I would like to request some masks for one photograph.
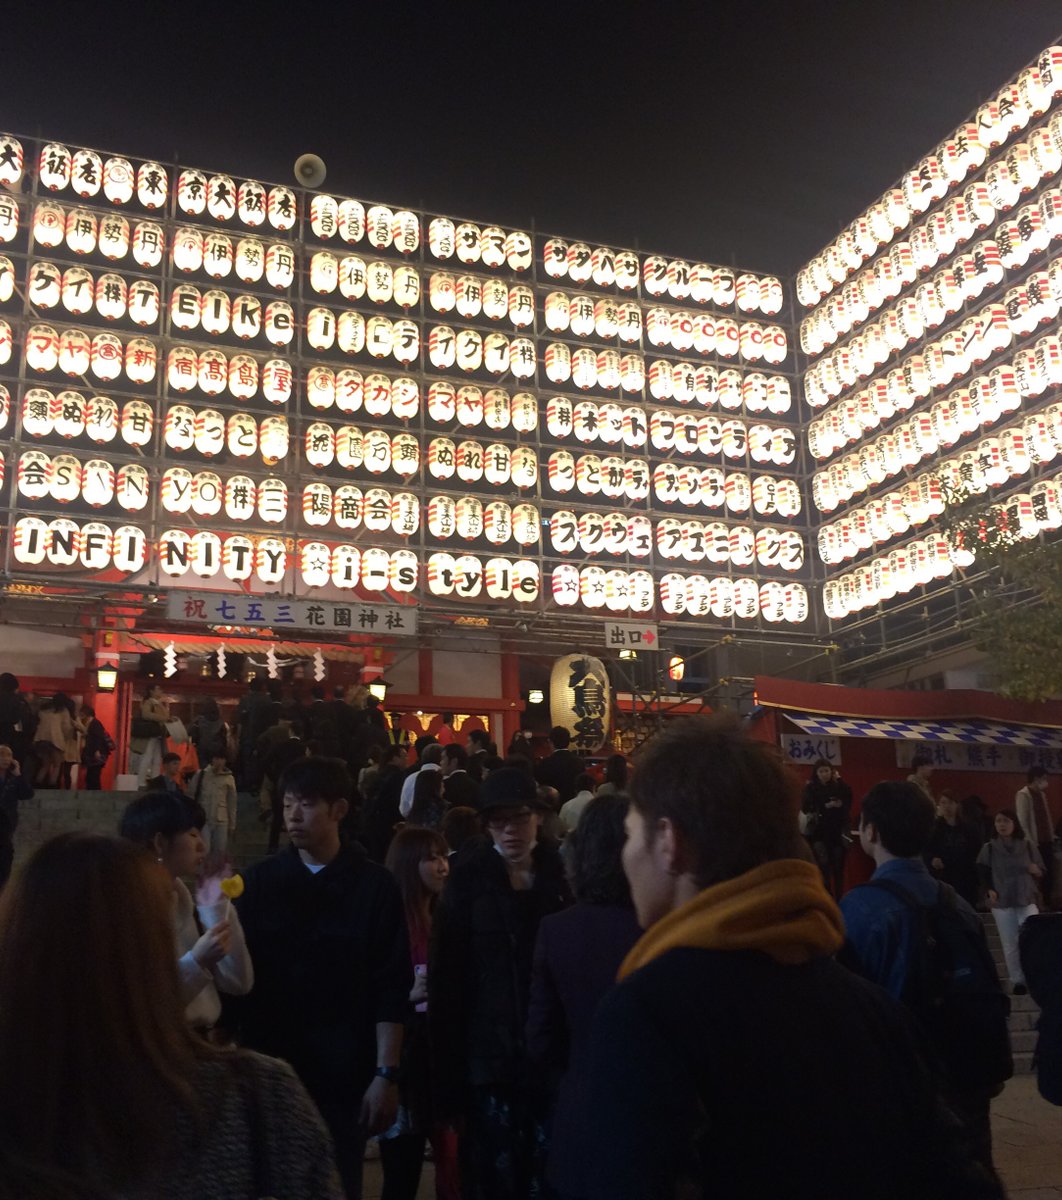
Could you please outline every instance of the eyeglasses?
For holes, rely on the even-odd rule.
[[[510,826],[519,828],[526,827],[531,821],[533,814],[529,811],[519,813],[501,814],[487,818],[488,827],[492,829],[503,829]]]

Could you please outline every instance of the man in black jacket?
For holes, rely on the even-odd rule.
[[[412,975],[404,912],[397,885],[388,871],[369,861],[359,845],[341,845],[339,826],[347,810],[351,781],[342,760],[310,757],[289,765],[280,782],[284,819],[291,842],[289,849],[257,864],[245,874],[245,891],[236,903],[255,970],[255,989],[235,1006],[241,1042],[248,1047],[286,1060],[294,1067],[319,1108],[333,1136],[344,1186],[352,1200],[361,1196],[361,1163],[366,1137],[390,1127],[396,1114],[398,1069]]]
[[[447,808],[462,807],[477,808],[479,792],[479,786],[468,772],[468,754],[464,747],[455,742],[442,747],[441,767],[444,781],[443,786],[443,795]]]
[[[540,817],[533,780],[527,771],[504,767],[492,773],[481,787],[479,807],[487,840],[455,864],[435,915],[428,973],[429,1015],[438,1119],[464,1122],[462,1177],[464,1200],[525,1200],[542,1169],[544,1144],[540,1109],[528,1084],[524,1038],[534,947],[540,920],[571,902],[557,845],[539,838]]]
[[[901,1006],[875,985],[854,976],[832,959],[843,940],[843,922],[818,870],[801,855],[796,813],[784,767],[769,745],[748,739],[733,721],[712,718],[677,722],[647,745],[634,776],[623,860],[643,934],[620,967],[620,983],[602,1001],[593,1028],[588,1144],[592,1200],[634,1200],[690,1194],[752,1200],[775,1196],[801,1200],[1001,1200],[1000,1185],[969,1157],[961,1126],[941,1104],[912,1022]]]
[[[551,730],[549,738],[554,751],[538,763],[535,774],[540,785],[556,788],[562,805],[574,797],[577,790],[575,784],[576,778],[586,770],[584,760],[570,749],[571,736],[568,730],[560,725]]]

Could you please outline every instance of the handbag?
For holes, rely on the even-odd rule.
[[[132,718],[130,728],[131,737],[139,739],[149,739],[166,736],[166,729],[159,720],[137,716]]]

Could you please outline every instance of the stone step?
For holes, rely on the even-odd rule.
[[[1030,1074],[1034,1072],[1033,1061],[1033,1056],[1032,1052],[1023,1052],[1021,1053],[1014,1053],[1013,1057],[1015,1074]]]
[[[1027,1031],[1035,1031],[1038,1016],[1037,1012],[1025,1011],[1011,1011],[1008,1023],[1011,1033],[1015,1034]]]
[[[1035,1031],[1027,1031],[1015,1032],[1011,1030],[1011,1043],[1012,1051],[1016,1056],[1020,1054],[1032,1054],[1036,1047],[1038,1035]]]

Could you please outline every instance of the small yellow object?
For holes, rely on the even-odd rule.
[[[236,874],[221,881],[220,888],[223,894],[230,899],[234,900],[243,894],[244,890],[244,882],[241,875]]]

